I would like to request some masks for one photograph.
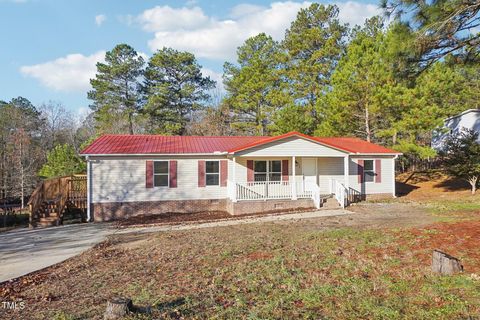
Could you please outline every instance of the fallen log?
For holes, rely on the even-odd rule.
[[[128,315],[130,311],[131,311],[133,307],[132,302],[130,299],[126,298],[116,297],[107,302],[107,305],[106,310],[104,314],[104,320],[112,320],[121,319]]]
[[[439,250],[434,250],[432,256],[432,271],[436,273],[444,274],[449,275],[459,272],[463,272],[463,267],[460,262],[460,260],[450,255]]]

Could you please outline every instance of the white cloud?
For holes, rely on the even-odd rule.
[[[80,54],[70,54],[52,61],[34,65],[21,67],[20,72],[25,75],[39,80],[44,86],[58,91],[76,92],[82,92],[87,91],[90,87],[89,80],[95,76],[96,70],[96,62],[104,61],[105,51],[100,51],[88,56]]]
[[[351,1],[347,2],[341,2],[335,3],[339,8],[339,17],[340,21],[348,23],[353,26],[354,25],[362,25],[365,21],[367,19],[373,16],[382,14],[382,11],[377,4],[368,4]]]
[[[139,23],[143,26],[144,30],[152,32],[161,31],[173,31],[180,28],[184,30],[194,30],[210,22],[210,19],[204,14],[202,9],[198,7],[189,8],[185,7],[177,9],[172,8],[168,6],[157,6],[153,8],[146,10],[137,18]]]
[[[154,33],[154,38],[149,41],[149,46],[152,51],[165,47],[172,47],[176,49],[189,51],[202,58],[221,60],[230,60],[235,58],[236,48],[242,44],[247,38],[262,32],[267,33],[277,40],[281,39],[300,9],[308,7],[312,2],[301,2],[285,1],[271,3],[269,7],[246,4],[241,4],[233,7],[229,15],[229,19],[219,19],[207,16],[200,7],[192,7],[173,8],[169,6],[157,6],[144,12],[134,19],[147,31]],[[339,19],[350,24],[361,24],[367,18],[380,13],[380,9],[375,5],[352,1],[335,3],[340,9]]]
[[[216,87],[219,91],[223,93],[224,92],[224,88],[223,83],[222,73],[219,73],[208,68],[202,68],[202,72],[203,76],[207,76],[210,77],[211,80],[216,81]]]
[[[107,16],[103,14],[100,14],[95,16],[95,23],[97,26],[101,26],[107,19]]]

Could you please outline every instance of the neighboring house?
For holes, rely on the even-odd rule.
[[[97,139],[81,153],[88,160],[88,216],[99,222],[139,215],[148,215],[169,212],[183,213],[205,211],[226,211],[232,214],[293,210],[303,208],[321,208],[322,200],[333,195],[341,207],[348,204],[348,197],[359,195],[382,197],[395,197],[395,159],[400,153],[356,138],[319,138],[291,132],[283,135],[272,137],[238,136],[168,136],[146,135],[106,135]]]
[[[460,132],[465,129],[469,129],[479,133],[478,141],[480,144],[480,109],[469,109],[459,114],[446,119],[445,119],[444,123],[444,127],[436,131],[432,140],[432,146],[435,150],[439,151],[443,150],[445,141],[449,136],[458,134]]]

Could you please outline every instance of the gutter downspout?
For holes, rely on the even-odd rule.
[[[86,155],[87,167],[87,222],[91,222],[91,187],[92,183],[91,178],[91,162],[88,155],[87,157]]]

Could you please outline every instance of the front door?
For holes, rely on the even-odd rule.
[[[305,188],[306,191],[314,191],[317,185],[317,173],[316,158],[303,158],[302,161],[302,169],[304,178]]]

